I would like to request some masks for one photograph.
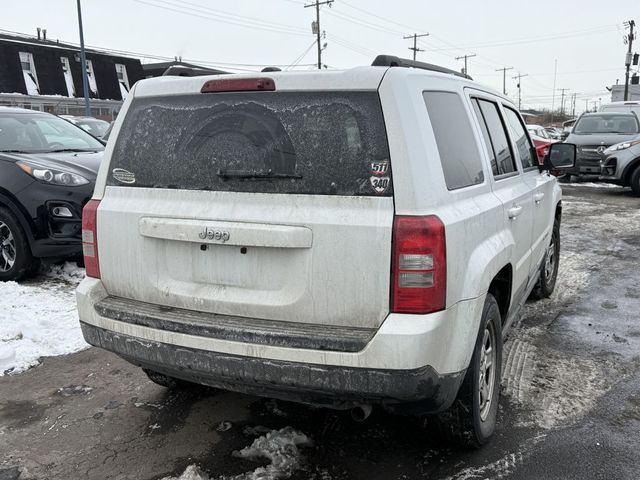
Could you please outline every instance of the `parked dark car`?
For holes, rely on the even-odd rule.
[[[601,161],[605,159],[604,151],[612,145],[631,140],[640,133],[640,123],[634,113],[610,113],[599,112],[583,114],[579,117],[565,142],[576,144],[577,148],[577,155],[575,167],[566,172],[565,179],[569,179],[570,175],[579,176],[590,175],[599,176],[601,171]]]
[[[85,131],[62,119],[46,113],[16,108],[0,107],[0,281],[17,280],[24,278],[35,270],[43,258],[51,261],[82,255],[81,236],[81,224],[82,208],[92,195],[104,145]]]
[[[70,122],[86,131],[95,137],[102,140],[110,126],[109,122],[92,117],[84,117],[61,115],[60,117]]]

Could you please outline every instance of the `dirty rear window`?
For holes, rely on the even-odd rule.
[[[117,139],[112,158],[108,180],[108,185],[243,192],[373,196],[392,196],[392,189],[388,147],[379,97],[376,92],[254,92],[250,93],[223,93],[141,98],[135,99],[129,109]]]

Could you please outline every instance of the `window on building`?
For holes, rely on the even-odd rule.
[[[433,130],[441,161],[447,187],[451,190],[482,183],[484,179],[482,161],[467,113],[459,95],[453,92],[435,91],[426,91],[423,95]]]
[[[86,62],[86,68],[87,72],[88,82],[90,93],[96,96],[98,95],[98,91],[94,72],[92,64],[92,61],[87,59]]]
[[[34,59],[32,54],[28,52],[19,52],[19,55],[24,79],[27,92],[27,94],[32,95],[39,95],[40,93],[39,85],[36,72],[35,67]]]
[[[69,97],[75,97],[75,89],[72,75],[70,65],[69,59],[66,57],[61,57],[61,64],[66,86],[67,92]]]
[[[125,99],[130,89],[126,68],[126,66],[122,64],[115,64],[115,68],[120,88],[121,95],[123,100]]]

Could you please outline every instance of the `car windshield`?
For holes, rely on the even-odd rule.
[[[80,127],[95,137],[102,137],[106,132],[109,127],[109,123],[105,121],[97,119],[82,119],[76,121],[76,125]]]
[[[626,134],[640,133],[640,126],[635,116],[626,114],[619,115],[592,115],[580,118],[575,126],[573,134],[594,134],[603,133]]]
[[[82,129],[62,119],[52,115],[40,113],[9,113],[0,115],[0,151],[26,153],[40,153],[58,151],[100,151],[104,149],[103,144]]]

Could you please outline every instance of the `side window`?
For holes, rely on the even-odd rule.
[[[494,177],[499,175],[496,158],[493,147],[491,138],[487,129],[487,126],[485,122],[477,99],[473,98],[472,103],[474,111],[480,125],[491,164],[492,172]]]
[[[515,111],[510,108],[505,106],[506,118],[512,138],[516,145],[515,155],[520,159],[523,169],[527,169],[536,166],[532,154],[532,147],[519,116]]]
[[[451,190],[482,183],[484,179],[482,168],[482,161],[469,119],[461,98],[458,94],[452,92],[432,91],[425,91],[423,96],[430,119],[439,152],[447,188]]]
[[[510,148],[505,126],[500,115],[497,104],[483,99],[477,99],[478,103],[489,134],[491,138],[491,142],[498,170],[498,175],[508,174],[517,171],[512,153]]]

